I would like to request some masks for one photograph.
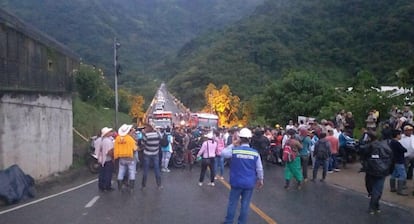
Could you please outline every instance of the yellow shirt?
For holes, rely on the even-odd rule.
[[[114,147],[114,159],[121,158],[133,158],[133,154],[137,147],[135,140],[129,135],[128,135],[121,137],[122,136],[117,136],[115,140]]]

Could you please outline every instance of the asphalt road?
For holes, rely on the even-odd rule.
[[[163,173],[163,189],[157,189],[155,182],[154,173],[150,173],[146,190],[140,190],[139,183],[142,177],[141,170],[137,175],[137,185],[134,192],[98,192],[96,179],[91,181],[87,179],[68,181],[50,189],[45,186],[40,196],[30,201],[10,207],[1,207],[0,212],[0,223],[22,223],[26,224],[37,223],[47,224],[64,223],[73,224],[134,223],[178,223],[182,224],[193,223],[207,224],[216,223],[221,223],[224,219],[229,191],[227,181],[216,181],[215,187],[205,185],[201,187],[197,186],[200,168],[196,167],[191,171],[180,169],[172,169],[171,173]],[[413,223],[414,215],[405,209],[382,203],[381,205],[382,213],[377,215],[369,215],[367,211],[369,199],[363,194],[357,192],[339,188],[325,183],[308,183],[299,191],[294,189],[287,191],[283,188],[283,168],[272,164],[265,167],[265,187],[254,192],[249,218],[249,223],[276,223],[280,224],[301,223],[334,224],[351,223]],[[226,170],[226,180],[228,177],[228,170]]]

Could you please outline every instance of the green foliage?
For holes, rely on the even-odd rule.
[[[354,77],[354,82],[352,86],[353,86],[354,90],[359,91],[365,91],[365,90],[377,87],[379,87],[377,78],[372,74],[370,72],[366,71],[363,70],[363,71],[358,72],[355,78]]]
[[[15,14],[31,24],[69,47],[81,56],[83,61],[104,69],[108,79],[112,84],[113,64],[113,40],[115,36],[121,44],[118,54],[119,62],[123,68],[123,75],[119,77],[119,85],[127,84],[126,88],[138,90],[134,93],[147,93],[147,86],[159,86],[160,80],[154,85],[154,80],[167,79],[175,73],[168,69],[160,68],[163,60],[176,54],[181,46],[198,35],[211,29],[218,29],[238,20],[253,11],[256,6],[265,0],[150,0],[146,1],[128,0],[73,0],[69,1],[27,0],[22,1],[10,0],[1,0],[0,7]],[[153,95],[145,97],[149,102]],[[146,78],[136,78],[137,74]]]
[[[253,106],[257,100],[257,107],[251,107],[251,119],[276,123],[281,123],[298,115],[314,116],[320,118],[328,118],[341,109],[353,111],[358,125],[363,125],[368,110],[375,108],[385,115],[390,104],[402,104],[402,98],[390,98],[370,88],[382,85],[399,85],[405,87],[414,87],[414,68],[412,59],[414,55],[414,2],[410,0],[349,0],[313,0],[267,1],[252,11],[263,0],[210,0],[163,0],[141,1],[85,0],[61,1],[32,0],[22,1],[5,0],[0,3],[0,7],[11,11],[68,46],[81,55],[83,60],[106,69],[106,83],[113,83],[112,40],[117,36],[122,45],[119,51],[119,61],[125,70],[118,80],[121,87],[129,92],[141,93],[149,103],[161,81],[166,81],[171,92],[194,111],[204,107],[203,92],[208,83],[214,83],[218,86],[227,85],[241,100],[241,104],[248,102]],[[96,75],[87,73],[78,83],[85,85],[85,89],[77,88],[83,100],[96,102],[100,105],[113,108],[114,96],[108,85],[100,85]],[[120,110],[127,112],[127,94],[120,93]],[[353,87],[353,91],[348,91],[347,87]]]
[[[89,65],[81,64],[79,70],[75,76],[76,89],[79,94],[79,96],[83,101],[92,103],[96,105],[105,105],[105,98],[111,98],[110,90],[107,86],[104,80],[103,74],[101,70]]]
[[[79,71],[76,75],[75,77],[75,81],[80,97],[83,101],[86,101],[94,97],[96,97],[97,93],[98,81],[99,77],[94,74],[94,72],[85,71],[87,70],[81,66],[80,70]]]
[[[100,130],[104,127],[110,127],[115,128],[115,111],[112,109],[105,109],[102,107],[97,107],[90,104],[84,102],[77,97],[73,97],[73,127],[85,137],[88,138],[95,135],[99,134]],[[86,152],[88,146],[87,142],[75,133],[74,134],[74,146],[75,154],[82,155]],[[120,124],[125,123],[132,124],[131,117],[124,113],[118,113],[118,119]]]
[[[404,105],[403,97],[399,96],[395,97],[389,97],[390,93],[386,92],[380,92],[376,89],[370,88],[363,91],[354,90],[354,91],[345,92],[343,96],[343,105],[342,109],[352,112],[354,116],[356,125],[358,127],[364,127],[366,119],[370,110],[375,109],[379,111],[380,115],[379,119],[384,120],[389,118],[389,111],[393,105]]]
[[[280,123],[284,123],[291,119],[296,120],[298,115],[313,117],[318,116],[322,107],[332,101],[335,101],[334,89],[323,80],[317,80],[318,74],[300,71],[288,72],[279,82],[273,82],[270,86],[265,89],[263,96],[260,100],[258,108],[260,114],[263,114],[265,118],[268,122],[273,124]]]
[[[317,71],[318,78],[326,80],[336,87],[354,86],[353,79],[362,81],[362,77],[355,77],[366,73],[360,71],[371,71],[374,79],[363,80],[362,86],[393,85],[397,84],[397,80],[394,74],[399,68],[409,66],[414,56],[414,45],[413,32],[414,20],[410,19],[414,12],[414,3],[408,0],[390,1],[359,0],[353,1],[333,0],[329,1],[313,0],[305,1],[294,0],[290,1],[267,1],[256,9],[253,15],[222,31],[212,32],[207,35],[196,38],[184,45],[175,59],[169,61],[164,68],[170,68],[177,73],[169,83],[179,94],[180,84],[188,80],[196,87],[202,87],[211,81],[220,85],[228,84],[235,94],[245,101],[253,95],[262,93],[266,84],[279,79],[283,73],[292,70],[299,70]],[[199,93],[191,90],[183,91],[179,96],[189,98],[189,104],[197,104],[196,100],[190,100],[199,98]],[[201,77],[206,80],[201,83],[191,81]]]

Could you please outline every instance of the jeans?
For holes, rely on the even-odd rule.
[[[145,187],[150,163],[152,161],[154,166],[154,170],[156,179],[156,182],[159,187],[161,186],[161,177],[159,163],[159,156],[158,154],[154,155],[145,155],[144,153],[144,163],[143,172],[142,187]]]
[[[253,194],[253,189],[245,189],[233,187],[231,187],[229,198],[228,206],[227,210],[227,214],[225,218],[225,224],[233,224],[233,220],[235,215],[238,204],[239,199],[241,196],[241,203],[240,214],[238,220],[238,224],[243,224],[247,223],[247,217],[248,215],[250,202]]]
[[[220,156],[216,156],[215,159],[215,173],[216,175],[220,174],[220,176],[223,176],[224,170],[224,157]]]
[[[378,177],[367,174],[366,174],[365,178],[367,190],[371,197],[369,205],[369,211],[375,211],[379,210],[379,202],[381,198],[384,186],[385,178],[386,177]]]
[[[338,154],[332,154],[330,158],[329,163],[328,171],[333,171],[333,169],[337,169],[337,158]]]
[[[168,151],[163,151],[162,154],[162,168],[168,169],[169,162],[171,157],[172,153]]]
[[[322,179],[323,179],[327,178],[326,177],[328,167],[329,159],[315,159],[315,163],[313,169],[313,179],[316,179],[318,170],[320,165],[321,167],[322,165],[323,169]]]
[[[407,176],[405,168],[405,164],[397,164],[397,162],[394,166],[394,170],[391,176],[391,178],[397,179],[401,181],[405,181],[407,178]]]
[[[134,158],[120,158],[119,161],[119,168],[118,173],[117,180],[123,180],[125,175],[128,169],[128,179],[131,180],[135,180],[136,170],[136,163]]]
[[[99,174],[98,182],[98,186],[100,190],[107,190],[111,188],[112,172],[113,174],[114,167],[113,160],[105,162],[105,163],[103,167],[100,167]]]

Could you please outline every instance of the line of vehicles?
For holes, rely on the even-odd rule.
[[[173,98],[169,96],[165,89],[165,85],[161,85],[156,94],[150,107],[147,111],[146,118],[146,122],[153,126],[155,128],[164,128],[176,126],[185,126],[191,128],[197,128],[199,127],[213,129],[217,129],[219,126],[219,120],[217,115],[209,113],[197,112],[199,113],[192,113],[185,110],[177,105],[178,100]]]
[[[152,126],[156,129],[164,129],[168,127],[172,128],[179,126],[193,129],[195,128],[210,129],[217,129],[219,126],[219,121],[218,116],[214,114],[201,112],[197,113],[193,113],[185,111],[176,104],[178,100],[169,95],[168,94],[163,83],[158,90],[152,102],[145,115],[144,121]],[[92,143],[91,145],[87,160],[88,167],[91,172],[96,173],[99,169],[99,167]],[[173,166],[179,168],[184,166],[183,155],[183,151],[178,150],[173,153],[171,160]],[[201,145],[198,141],[197,146],[192,150],[194,159]],[[96,139],[91,139],[91,143]]]

